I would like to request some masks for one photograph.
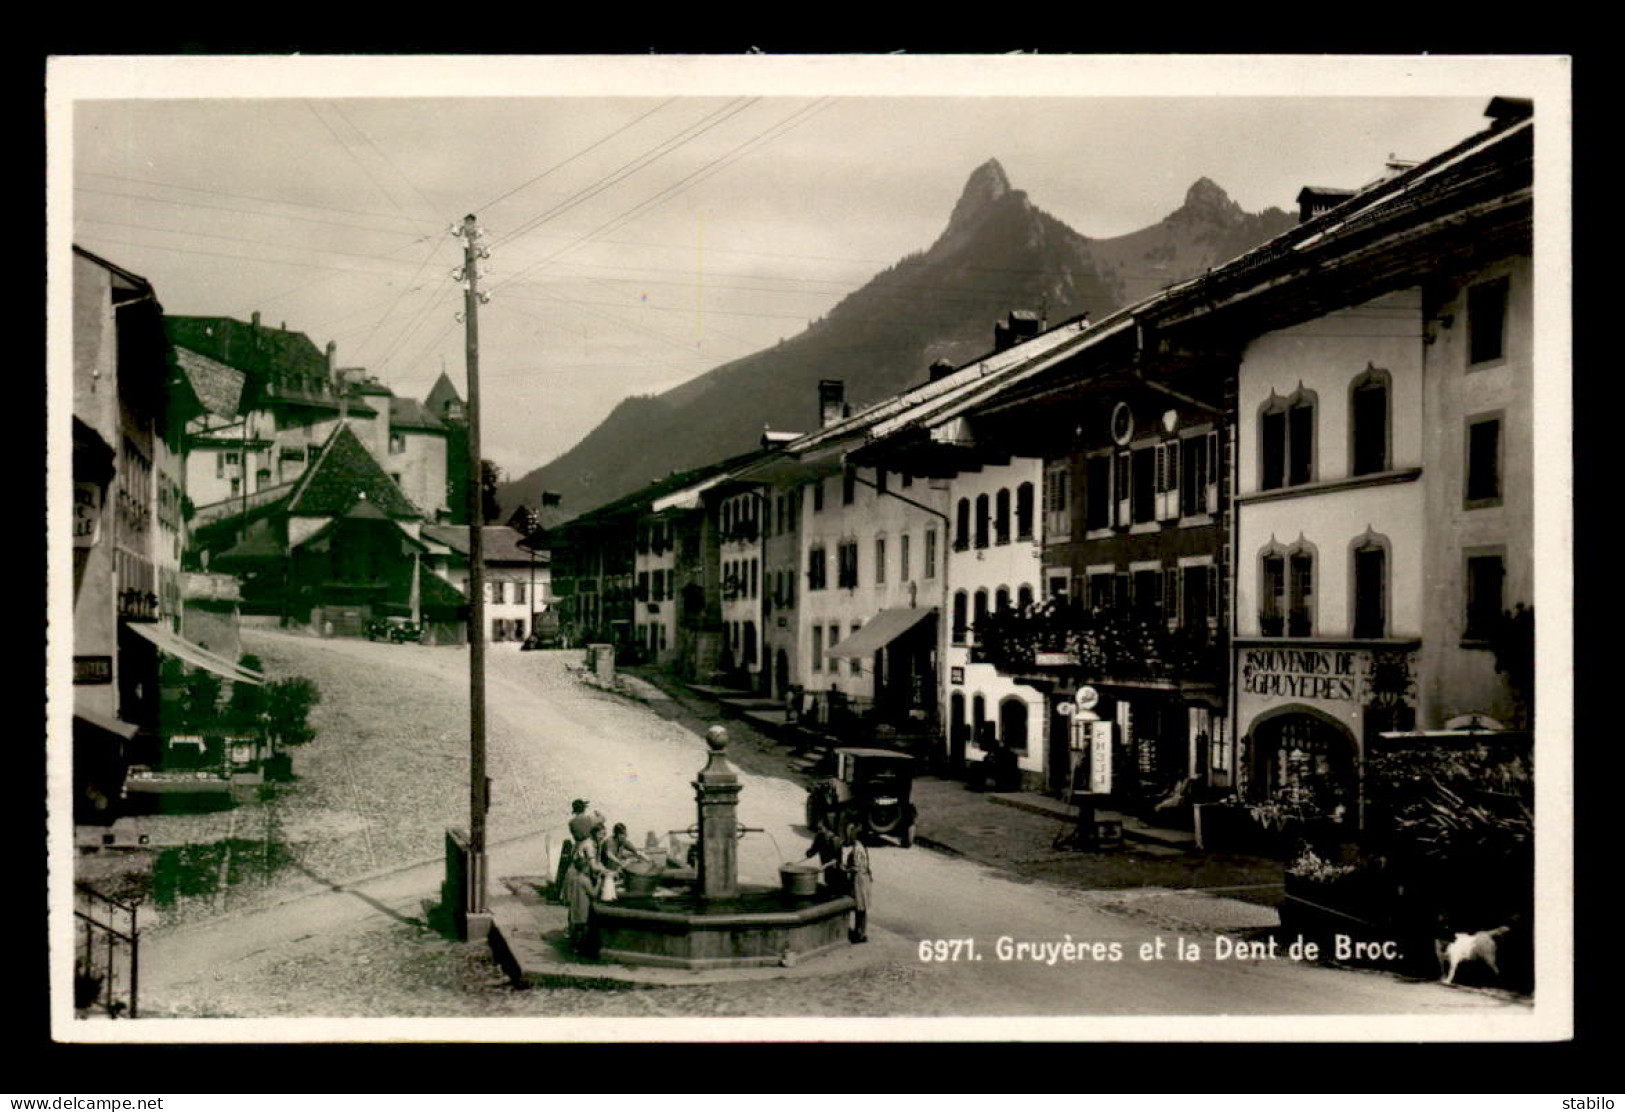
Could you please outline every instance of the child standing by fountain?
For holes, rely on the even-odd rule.
[[[872,882],[872,876],[867,848],[861,840],[857,824],[849,824],[845,831],[845,840],[841,848],[841,867],[848,880],[849,892],[855,904],[853,925],[849,932],[849,939],[853,944],[866,942],[866,919]]]

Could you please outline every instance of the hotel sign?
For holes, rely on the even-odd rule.
[[[92,547],[98,542],[102,502],[100,487],[95,483],[75,482],[74,494],[73,543],[76,548]]]
[[[1242,654],[1241,685],[1243,692],[1256,695],[1328,701],[1355,701],[1359,695],[1364,669],[1358,667],[1365,655],[1362,651],[1295,648],[1249,648]]]
[[[94,685],[113,683],[113,668],[111,656],[98,656],[75,656],[73,661],[74,665],[74,683]]]

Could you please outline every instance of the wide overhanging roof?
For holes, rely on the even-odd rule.
[[[262,685],[265,681],[262,674],[241,667],[179,636],[160,624],[131,622],[127,625],[131,631],[154,644],[162,651],[193,665],[205,669],[230,680],[255,685]]]
[[[842,658],[858,658],[870,656],[936,612],[936,607],[923,608],[894,608],[882,610],[876,617],[861,627],[858,631],[827,651],[827,655]]]

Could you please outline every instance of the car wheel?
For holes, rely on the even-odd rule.
[[[871,831],[878,834],[889,834],[903,825],[904,813],[900,805],[872,805],[868,812],[868,825]]]

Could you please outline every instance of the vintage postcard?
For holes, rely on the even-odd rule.
[[[48,65],[49,782],[53,1037],[62,1042],[681,1041],[1554,1041],[1571,1037],[1570,66],[1563,57],[767,56],[726,57],[59,57]]]

